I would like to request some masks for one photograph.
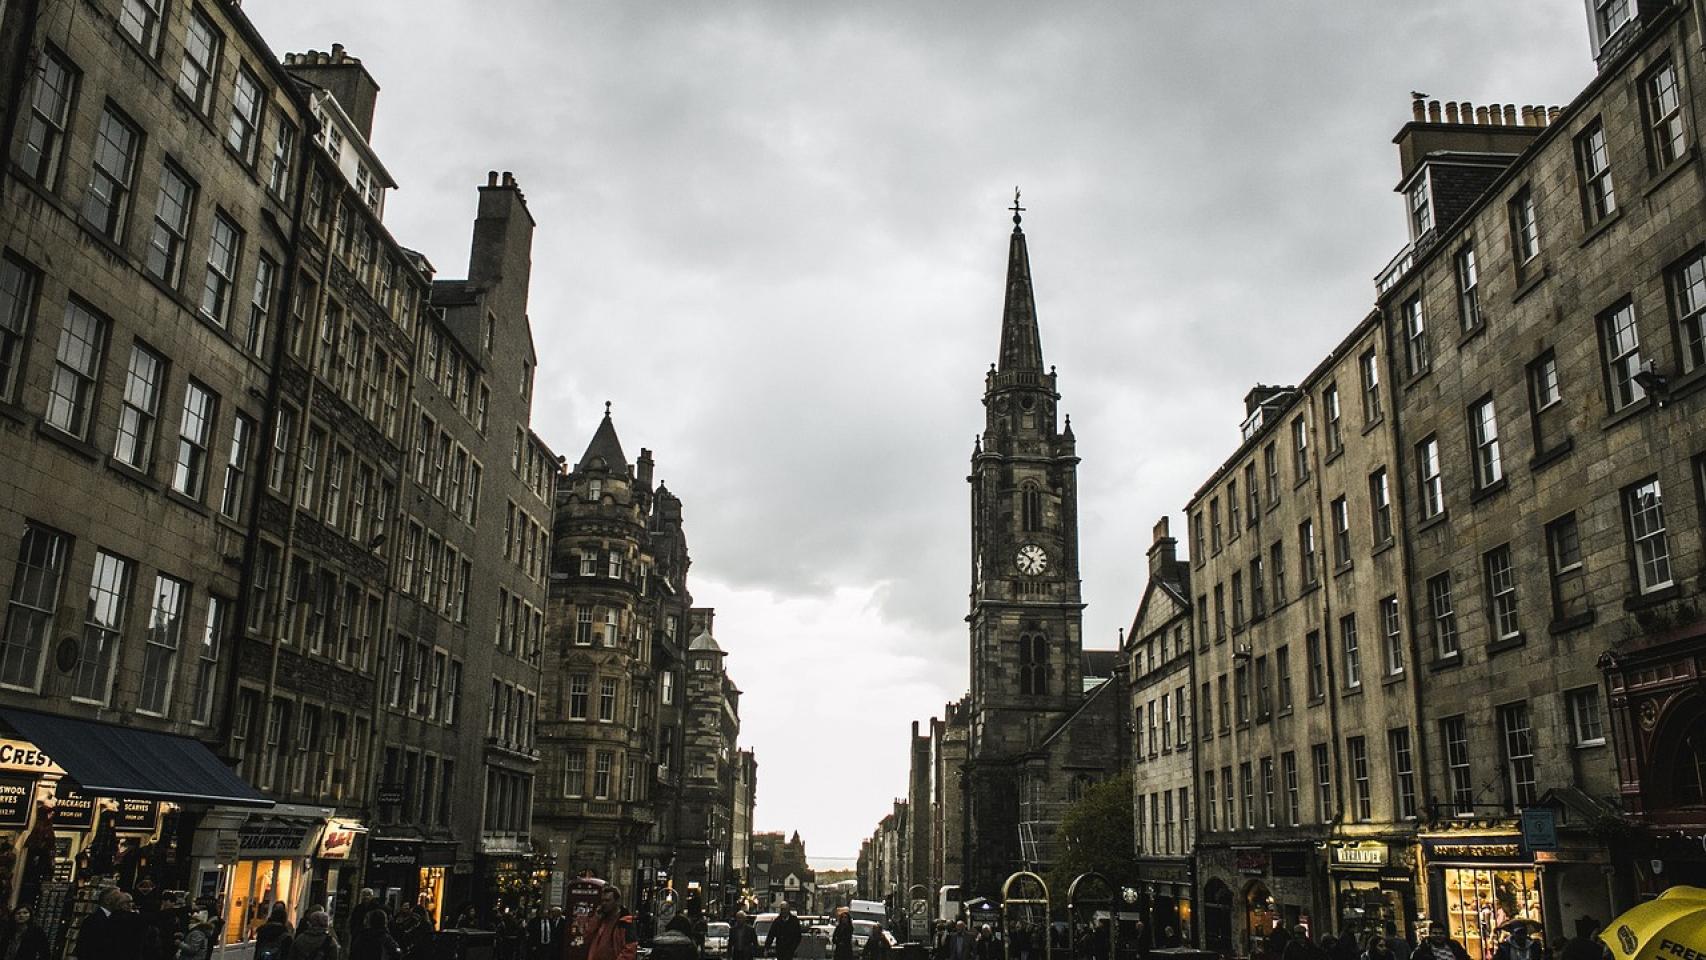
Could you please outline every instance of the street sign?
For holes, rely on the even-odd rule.
[[[1539,851],[1555,851],[1558,847],[1556,810],[1550,807],[1530,807],[1523,810],[1521,814],[1521,832],[1523,847],[1530,852]]]

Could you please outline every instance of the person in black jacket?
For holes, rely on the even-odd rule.
[[[849,911],[840,911],[837,917],[836,925],[832,934],[833,960],[853,960],[854,952],[853,942],[854,936],[854,929]]]
[[[350,960],[399,960],[402,953],[400,946],[387,929],[387,918],[382,910],[369,910],[364,915],[364,925],[354,936],[351,947]]]
[[[120,915],[126,909],[129,896],[115,886],[107,886],[100,889],[96,898],[97,906],[94,911],[84,916],[78,926],[73,956],[78,960],[127,960],[135,954],[136,941],[127,941],[124,920]]]
[[[882,924],[879,922],[874,924],[863,946],[862,953],[863,960],[888,960],[891,948]]]
[[[730,925],[727,946],[728,960],[754,960],[758,951],[758,945],[756,933],[745,911],[737,911]]]
[[[803,937],[801,921],[792,912],[790,904],[784,901],[780,906],[778,915],[772,923],[765,939],[764,946],[766,951],[772,951],[776,960],[792,960]]]

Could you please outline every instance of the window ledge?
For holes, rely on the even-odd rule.
[[[1344,453],[1344,447],[1342,442],[1337,446],[1329,449],[1326,455],[1323,459],[1323,464],[1331,464],[1340,458]]]
[[[121,242],[109,236],[88,221],[79,213],[75,220],[86,236],[105,249],[108,254],[119,259],[133,268],[140,270],[140,265],[129,253],[124,247]]]
[[[37,420],[37,433],[93,463],[98,463],[102,456],[101,452],[91,444],[60,429],[49,424],[44,420]]]
[[[1443,507],[1440,512],[1430,517],[1426,517],[1419,521],[1416,527],[1417,532],[1425,531],[1448,521],[1449,519],[1449,510]]]
[[[1364,437],[1382,425],[1384,418],[1382,414],[1365,423],[1361,432]]]
[[[1488,485],[1475,490],[1470,497],[1471,505],[1477,505],[1502,493],[1508,488],[1508,477],[1502,475],[1499,479]]]
[[[1537,472],[1560,460],[1573,451],[1573,438],[1567,437],[1549,449],[1538,454],[1529,462],[1529,468],[1531,472]]]
[[[1407,674],[1403,669],[1393,673],[1388,673],[1382,679],[1381,683],[1383,687],[1390,687],[1403,681]]]
[[[1548,627],[1549,635],[1558,636],[1591,625],[1595,620],[1595,613],[1592,609],[1554,620]]]
[[[1456,344],[1460,350],[1463,347],[1471,341],[1477,338],[1485,332],[1486,328],[1486,323],[1484,318],[1471,327],[1462,330]]]
[[[1409,375],[1401,382],[1400,387],[1405,390],[1408,390],[1427,378],[1431,373],[1431,363],[1419,371]]]
[[[1312,478],[1312,474],[1308,473],[1304,473],[1294,482],[1293,489],[1294,491],[1306,485]]]
[[[1623,207],[1619,207],[1588,228],[1578,246],[1584,248],[1608,231],[1610,227],[1622,219]]]
[[[1550,269],[1541,263],[1530,278],[1521,281],[1512,298],[1513,305],[1521,301],[1541,285],[1550,275]],[[1524,268],[1519,266],[1519,277]],[[1537,259],[1541,256],[1537,254]]]
[[[1333,576],[1336,578],[1350,571],[1354,568],[1354,561],[1350,560],[1344,562],[1336,566],[1333,571]]]
[[[1389,537],[1371,551],[1371,557],[1377,557],[1395,548],[1396,542],[1394,537]]]
[[[1300,588],[1298,595],[1296,599],[1300,601],[1320,588],[1321,584],[1319,578],[1305,582]]]
[[[1308,706],[1313,707],[1318,706],[1325,703],[1326,699],[1324,695],[1319,695],[1308,698],[1307,703]]]
[[[1344,688],[1341,692],[1341,699],[1363,695],[1363,685],[1359,683],[1358,685]]]
[[[1460,667],[1465,663],[1460,652],[1449,656],[1435,658],[1428,664],[1430,671],[1437,672]]]
[[[166,498],[204,517],[211,517],[211,512],[204,504],[169,487],[164,491]]]
[[[1681,590],[1680,585],[1674,581],[1668,585],[1652,591],[1627,597],[1624,601],[1623,606],[1625,610],[1634,611],[1649,609],[1675,599],[1680,596]]]
[[[157,492],[161,490],[161,483],[148,472],[110,456],[106,460],[106,465],[116,473],[153,491]]]
[[[0,418],[8,419],[19,425],[27,425],[31,420],[30,414],[22,408],[8,401],[0,400]]]
[[[1650,394],[1619,409],[1611,411],[1601,422],[1601,430],[1608,430],[1640,415],[1655,406]]]
[[[1682,398],[1693,393],[1706,384],[1706,366],[1701,366],[1673,379],[1669,385],[1669,396],[1668,405],[1673,405]]]
[[[1665,168],[1653,172],[1649,183],[1643,192],[1643,197],[1647,197],[1662,187],[1684,169],[1691,167],[1699,155],[1698,148],[1692,143],[1685,152]]]
[[[1487,650],[1490,656],[1496,654],[1521,647],[1526,643],[1525,637],[1520,632],[1515,635],[1507,638],[1496,640],[1488,645]]]

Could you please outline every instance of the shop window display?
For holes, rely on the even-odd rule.
[[[233,872],[228,894],[224,940],[227,945],[240,943],[254,939],[255,932],[266,920],[273,903],[281,901],[287,904],[289,917],[299,917],[300,886],[296,881],[296,861],[289,859],[265,860],[238,860]]]
[[[1537,939],[1541,938],[1541,910],[1540,895],[1535,870],[1513,867],[1509,868],[1447,868],[1442,871],[1444,884],[1448,924],[1452,935],[1462,943],[1472,960],[1492,960],[1498,945],[1508,934],[1508,928],[1513,921],[1526,920]]]

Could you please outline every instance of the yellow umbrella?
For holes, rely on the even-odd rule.
[[[1678,886],[1667,889],[1658,898],[1636,906],[1618,917],[1600,936],[1617,960],[1699,960],[1706,957],[1706,889]]]

